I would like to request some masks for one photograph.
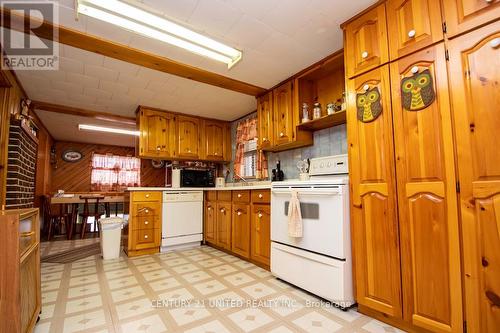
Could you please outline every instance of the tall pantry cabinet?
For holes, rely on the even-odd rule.
[[[347,117],[351,186],[351,219],[357,300],[360,310],[411,332],[462,332],[467,328],[469,332],[500,332],[500,152],[494,142],[500,126],[500,116],[495,107],[500,101],[499,93],[500,1],[470,1],[388,0],[380,2],[343,25],[345,33],[348,113]]]
[[[499,106],[500,102],[500,20],[492,23],[449,41],[449,74],[456,142],[458,174],[460,185],[460,204],[463,242],[463,262],[465,293],[465,304],[468,332],[500,332],[500,150],[498,146],[498,138],[500,126]],[[496,18],[500,17],[497,9]]]

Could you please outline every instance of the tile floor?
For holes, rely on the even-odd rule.
[[[42,315],[34,333],[52,332],[57,333],[83,332],[88,333],[120,332],[127,333],[187,332],[191,333],[258,332],[282,333],[287,332],[340,332],[376,333],[403,332],[352,310],[344,312],[334,308],[318,306],[318,299],[273,277],[270,273],[252,264],[212,248],[205,246],[193,249],[133,258],[123,256],[116,260],[104,261],[97,255],[69,264],[42,264]],[[53,253],[98,241],[98,239],[41,243],[42,255]]]

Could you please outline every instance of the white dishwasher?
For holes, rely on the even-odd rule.
[[[164,252],[175,249],[195,246],[199,246],[203,238],[203,191],[164,191],[162,203],[162,237],[161,252]]]

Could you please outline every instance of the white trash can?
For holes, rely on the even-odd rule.
[[[120,257],[121,243],[121,231],[124,223],[124,219],[119,217],[111,217],[109,218],[104,218],[99,220],[100,228],[100,238],[102,255],[104,260],[112,259],[116,259]]]

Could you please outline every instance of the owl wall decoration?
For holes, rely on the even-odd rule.
[[[363,93],[359,93],[356,95],[357,111],[357,118],[361,121],[367,123],[375,120],[382,112],[382,105],[380,99],[380,92],[377,86],[367,90]]]
[[[432,104],[435,99],[435,94],[432,75],[428,68],[423,71],[414,73],[412,76],[404,78],[401,82],[402,107],[408,111],[418,111],[426,108]]]

